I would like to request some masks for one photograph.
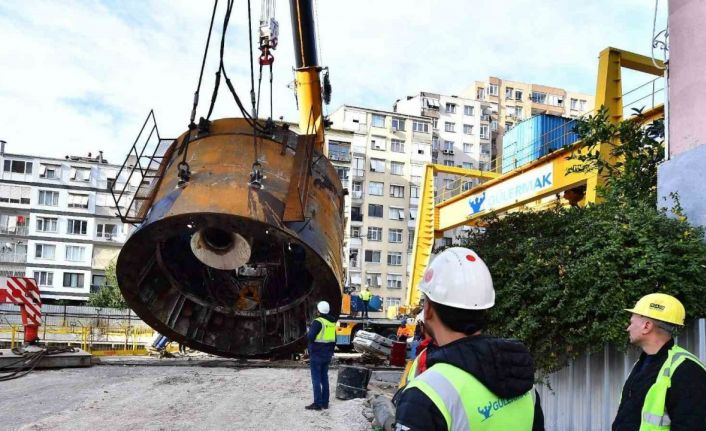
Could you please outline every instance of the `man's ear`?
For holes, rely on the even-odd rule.
[[[424,317],[425,322],[428,322],[430,318],[434,318],[434,311],[429,302],[425,301],[423,309]]]

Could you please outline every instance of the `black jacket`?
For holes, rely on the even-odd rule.
[[[524,345],[517,341],[483,336],[474,336],[461,339],[449,344],[427,351],[427,368],[437,363],[447,363],[462,369],[471,374],[500,398],[513,398],[521,395],[532,389],[534,381],[534,368],[532,358]],[[417,388],[411,388],[402,392],[397,405],[396,416],[397,430],[410,431],[423,431],[448,430],[447,425],[441,413],[432,401]],[[544,420],[538,393],[536,397],[533,430],[544,430]]]
[[[687,359],[676,370],[672,375],[671,386],[666,395],[666,410],[670,417],[671,423],[671,431],[706,430],[706,372],[696,363]],[[612,431],[636,431],[640,429],[642,407],[649,388],[653,385],[662,366],[667,358],[669,349],[675,344],[671,341],[666,344],[654,355],[648,355],[643,352],[631,372],[623,387],[621,402],[615,419],[612,426]]]
[[[330,361],[333,355],[335,347],[335,343],[316,343],[315,340],[317,335],[322,327],[321,323],[315,320],[311,324],[307,333],[308,345],[308,349],[311,361],[326,362]],[[335,323],[337,319],[327,314],[323,314],[319,317],[322,317],[330,322]]]

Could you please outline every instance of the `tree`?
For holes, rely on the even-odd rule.
[[[602,166],[608,177],[602,192],[605,199],[602,203],[585,207],[555,208],[540,212],[516,212],[499,217],[494,215],[485,218],[485,229],[470,232],[463,244],[473,249],[489,264],[496,289],[496,305],[489,314],[489,332],[521,339],[531,349],[539,371],[547,373],[560,369],[570,360],[584,353],[602,350],[605,343],[627,346],[625,330],[629,315],[622,309],[632,306],[643,295],[656,291],[672,294],[685,304],[688,317],[706,316],[706,296],[702,293],[706,282],[706,246],[703,241],[704,230],[692,226],[683,218],[674,218],[656,207],[656,166],[661,157],[659,134],[650,136],[659,125],[648,128],[636,127],[634,122],[610,125],[602,112],[578,125],[577,130],[589,147],[603,139],[620,138],[622,147],[613,147],[613,151],[620,152],[619,167]],[[594,155],[582,160],[586,169],[600,169],[601,160]]]
[[[88,301],[88,305],[98,307],[107,307],[123,309],[128,308],[124,298],[119,288],[116,273],[116,264],[114,260],[108,266],[105,271],[106,279],[106,283],[96,292],[91,294]]]

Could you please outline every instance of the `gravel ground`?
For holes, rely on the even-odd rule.
[[[99,429],[122,430],[331,430],[364,431],[370,429],[370,424],[363,415],[365,399],[342,401],[335,399],[336,371],[330,371],[331,403],[328,411],[306,411],[303,407],[311,402],[312,396],[309,369],[289,369],[263,368],[245,369],[159,366],[95,366],[90,368],[36,371],[22,378],[0,383],[0,430],[92,430]]]

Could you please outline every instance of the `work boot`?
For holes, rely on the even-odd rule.
[[[321,410],[322,408],[321,406],[315,403],[305,406],[305,409],[310,410]]]
[[[327,410],[329,407],[329,405],[327,404],[323,405],[320,407],[325,410]]]

